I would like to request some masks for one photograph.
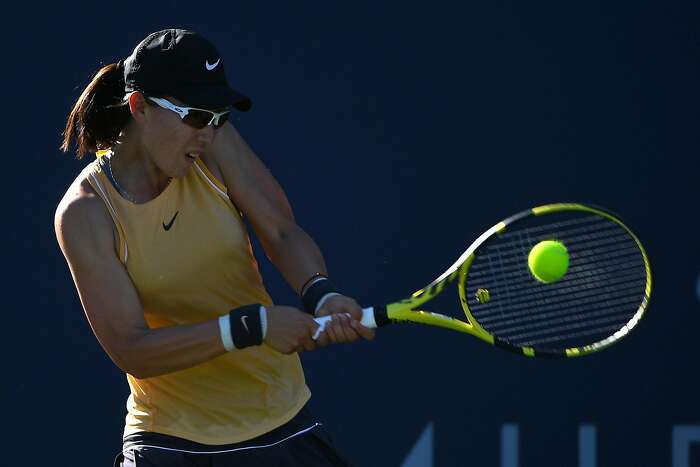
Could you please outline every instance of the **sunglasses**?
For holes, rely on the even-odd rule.
[[[197,129],[201,129],[211,124],[216,128],[220,128],[228,119],[231,110],[219,112],[190,107],[181,107],[173,104],[166,99],[154,97],[147,97],[147,99],[161,107],[172,111],[178,114],[184,123]]]

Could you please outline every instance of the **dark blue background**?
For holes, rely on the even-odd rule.
[[[128,388],[123,376],[105,355],[90,331],[54,236],[52,221],[57,202],[84,163],[58,151],[66,115],[97,68],[125,57],[147,33],[167,27],[185,27],[199,31],[219,46],[231,84],[254,97],[254,109],[233,121],[287,191],[300,224],[319,242],[335,282],[364,304],[398,299],[431,281],[483,230],[510,214],[538,204],[561,201],[591,202],[619,211],[648,247],[655,279],[650,313],[624,342],[598,355],[571,361],[534,361],[497,350],[476,340],[436,328],[399,327],[378,332],[376,341],[328,348],[302,355],[316,410],[348,458],[359,466],[398,466],[429,421],[435,425],[435,464],[439,466],[499,466],[499,432],[504,422],[520,425],[520,463],[524,467],[576,465],[578,424],[597,425],[599,466],[670,466],[672,425],[699,424],[696,334],[699,322],[696,283],[699,267],[697,199],[700,7],[692,1],[548,2],[355,1],[351,2],[140,2],[112,4],[97,2],[38,6],[27,2],[6,11],[3,53],[5,224],[2,235],[10,265],[5,287],[4,427],[13,435],[3,454],[2,465],[87,465],[107,465],[119,447]],[[267,286],[277,303],[296,303],[295,296],[257,249]]]

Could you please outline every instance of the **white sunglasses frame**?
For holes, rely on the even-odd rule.
[[[228,110],[221,112],[215,112],[210,110],[193,107],[184,107],[178,106],[163,98],[146,96],[146,98],[161,107],[172,111],[176,113],[184,120],[191,110],[195,110],[211,114],[212,116],[208,123],[203,128],[212,124],[215,128],[219,128],[219,119],[224,116],[228,115],[232,111]]]

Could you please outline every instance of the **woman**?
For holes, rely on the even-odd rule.
[[[361,310],[356,301],[337,292],[327,277],[323,258],[315,242],[297,225],[282,189],[232,126],[225,122],[231,109],[247,111],[251,100],[228,86],[221,57],[211,43],[192,31],[173,29],[153,33],[143,40],[126,60],[101,68],[77,101],[68,119],[62,149],[66,152],[75,141],[78,156],[97,151],[99,158],[83,170],[58,205],[55,220],[56,233],[93,332],[114,363],[126,373],[130,389],[124,435],[124,448],[114,465],[193,465],[240,466],[345,465],[306,406],[310,397],[297,352],[325,345],[374,338],[373,331],[360,325]],[[242,218],[246,216],[271,261],[300,295],[305,309],[273,305],[262,282]],[[315,342],[315,316],[333,314],[333,320]]]

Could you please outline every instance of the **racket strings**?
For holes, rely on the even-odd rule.
[[[630,296],[625,299],[621,299],[611,300],[609,304],[605,307],[583,307],[579,306],[573,307],[572,313],[566,315],[552,314],[556,319],[544,319],[539,321],[523,321],[527,323],[516,326],[505,327],[505,323],[499,323],[500,328],[496,332],[500,334],[508,334],[511,339],[524,339],[545,334],[554,334],[561,330],[565,329],[558,326],[568,323],[578,323],[582,326],[588,326],[594,323],[593,318],[603,318],[608,319],[613,322],[620,322],[622,325],[627,320],[621,319],[622,313],[626,316],[629,310],[629,306],[638,303],[637,297]],[[529,333],[523,334],[518,334],[524,331],[529,331]],[[582,316],[581,311],[585,311],[586,315]]]
[[[579,244],[574,248],[567,248],[570,259],[583,258],[603,255],[614,257],[628,255],[637,257],[639,253],[637,246],[632,244],[620,245],[620,240],[625,240],[624,235],[617,238],[607,238],[601,241],[590,243],[590,245],[583,244]],[[509,255],[498,252],[502,257],[498,262],[503,265],[503,271],[508,272],[522,269],[522,250],[519,250]],[[470,276],[475,278],[481,275],[485,275],[492,274],[492,265],[480,263],[470,268]]]
[[[593,232],[569,231],[565,233],[544,235],[540,235],[533,237],[525,233],[526,238],[520,238],[516,241],[509,241],[500,245],[491,245],[487,246],[483,249],[481,254],[497,253],[502,261],[512,262],[520,259],[523,249],[523,243],[532,243],[533,245],[543,240],[559,240],[565,244],[570,253],[575,253],[594,254],[591,250],[595,248],[599,249],[604,248],[613,249],[615,246],[620,247],[620,242],[623,242],[630,237],[625,232],[618,229],[607,229]],[[475,270],[483,269],[489,266],[481,264]],[[509,240],[504,237],[500,239],[503,242]]]
[[[564,293],[573,288],[578,288],[591,283],[604,284],[610,281],[616,281],[622,278],[630,282],[644,279],[644,275],[640,272],[639,264],[632,262],[620,263],[618,267],[614,269],[614,263],[608,263],[608,269],[602,269],[594,267],[582,268],[572,271],[571,276],[566,282],[562,282],[550,284],[537,284],[533,287],[531,283],[534,279],[531,275],[523,276],[519,274],[514,277],[512,282],[509,283],[506,291],[512,298],[533,294],[542,293],[546,291],[551,293],[555,292]],[[550,290],[546,290],[548,286],[552,286]]]
[[[508,231],[494,238],[477,252],[467,275],[466,299],[471,313],[478,323],[491,334],[514,345],[538,347],[546,346],[547,350],[571,348],[596,343],[610,336],[611,332],[622,329],[633,319],[643,300],[647,278],[646,264],[635,240],[621,225],[602,217],[588,216]],[[527,263],[529,252],[539,241],[555,239],[563,242],[570,254],[570,267],[566,275],[558,282],[551,284],[540,283],[531,276]],[[476,296],[477,289],[488,289],[490,300],[484,303],[479,302]]]
[[[590,318],[586,321],[571,322],[566,324],[562,323],[555,327],[547,328],[543,329],[541,328],[534,332],[530,332],[518,334],[514,334],[510,337],[520,342],[524,345],[535,345],[544,341],[545,338],[547,342],[553,342],[564,336],[569,337],[569,334],[561,334],[562,331],[567,331],[574,330],[594,334],[602,329],[607,329],[612,325],[619,329],[619,322],[620,316],[612,315],[605,315],[594,319]],[[620,314],[624,313],[621,310]],[[605,325],[601,327],[598,325]]]
[[[551,222],[538,226],[533,226],[526,229],[529,233],[550,233],[556,231],[560,231],[569,230],[568,227],[578,225],[583,225],[593,223],[601,223],[601,220],[606,221],[607,225],[613,223],[597,215],[586,215],[582,216],[578,216],[571,219],[555,222]],[[501,234],[501,238],[507,239],[514,236],[520,236],[520,235],[524,229],[516,230],[507,231],[503,234]],[[567,230],[562,228],[567,227]]]
[[[587,281],[589,286],[612,281],[619,282],[622,278],[626,281],[645,281],[646,274],[638,249],[627,249],[624,254],[608,254],[595,261],[589,261],[590,258],[572,256],[573,265],[567,273],[566,280],[550,284],[545,284],[534,282],[522,257],[518,268],[501,268],[496,270],[496,275],[502,278],[501,282],[504,287],[504,291],[512,298],[527,295],[536,295],[545,291],[562,293],[574,289],[580,289]],[[477,282],[487,275],[470,273],[470,281]],[[491,278],[495,274],[492,270]],[[478,303],[475,308],[479,308]]]
[[[624,292],[629,292],[630,296],[634,296],[635,300],[639,301],[638,290],[638,284],[632,283],[624,285],[616,284],[605,287],[592,287],[585,292],[569,294],[565,296],[561,296],[561,300],[554,304],[546,300],[532,300],[520,302],[520,306],[509,307],[508,318],[504,318],[500,312],[480,313],[475,309],[474,314],[478,314],[478,319],[481,324],[498,323],[494,325],[513,323],[516,322],[533,321],[541,317],[563,316],[580,309],[574,304],[581,303],[582,299],[595,298],[598,302],[606,299],[612,301],[620,297],[624,297]],[[532,305],[537,306],[537,312],[532,311]],[[559,313],[548,313],[557,309]]]
[[[573,266],[568,270],[567,275],[568,282],[557,282],[550,284],[543,284],[543,287],[558,288],[558,289],[575,286],[575,281],[579,279],[583,280],[588,277],[599,274],[605,274],[607,270],[601,270],[601,268],[608,267],[612,272],[609,276],[617,277],[628,270],[635,271],[640,276],[639,262],[638,258],[630,256],[623,257],[615,257],[611,255],[592,266],[588,265],[583,265]],[[516,291],[523,288],[528,290],[532,290],[532,277],[526,267],[521,266],[508,269],[504,268],[501,272],[502,276],[507,274],[514,280],[508,283],[510,291]],[[490,277],[490,274],[473,275],[469,274],[472,281]],[[575,264],[579,258],[572,257],[570,262]]]
[[[567,287],[571,287],[587,280],[596,278],[603,279],[611,279],[626,274],[644,278],[640,271],[638,262],[631,258],[627,261],[601,260],[600,264],[586,265],[571,267],[567,273],[567,277],[568,281],[549,284],[535,284],[540,286],[539,290],[549,287],[561,289]],[[533,279],[526,266],[519,271],[512,271],[516,274],[511,275],[512,280],[508,285],[508,292],[516,292],[522,290],[533,290],[532,281]]]
[[[530,347],[537,346],[542,346],[542,344],[546,344],[584,337],[603,335],[607,336],[621,329],[616,323],[615,325],[585,330],[578,332],[563,334],[547,338],[541,338],[533,341],[523,340],[521,345]],[[597,338],[595,342],[600,342]],[[592,343],[587,345],[593,345]]]

